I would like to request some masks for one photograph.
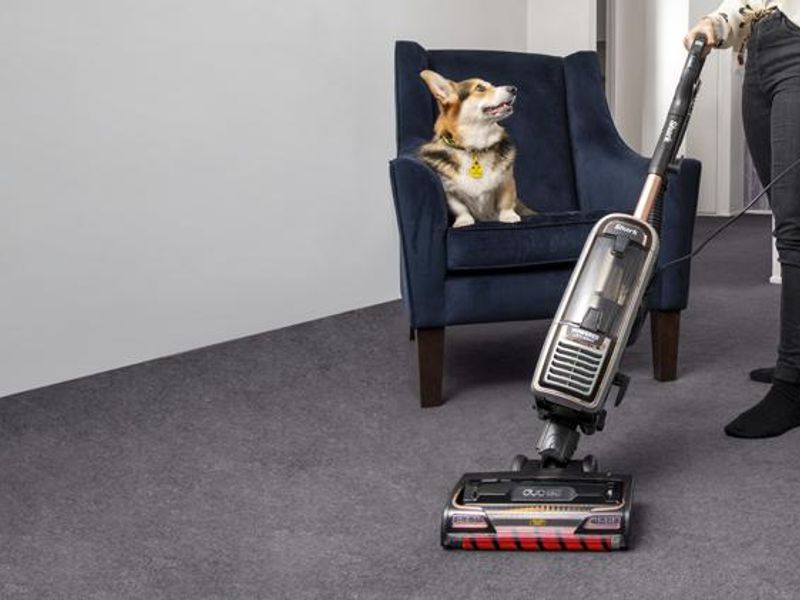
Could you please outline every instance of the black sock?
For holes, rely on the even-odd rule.
[[[744,438],[762,438],[778,436],[795,427],[800,426],[800,384],[792,384],[776,378],[766,397],[760,402],[740,415],[725,427],[725,433],[730,436]]]
[[[756,382],[763,383],[772,383],[774,379],[775,367],[771,367],[767,368],[761,368],[755,369],[750,372],[750,379]]]

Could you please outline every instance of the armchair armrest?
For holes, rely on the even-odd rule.
[[[409,310],[411,327],[442,327],[445,323],[446,234],[448,226],[448,213],[444,191],[440,178],[430,167],[415,157],[407,154],[390,161],[390,177],[401,244],[402,278],[403,295]]]

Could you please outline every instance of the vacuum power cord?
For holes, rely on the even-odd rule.
[[[730,218],[688,254],[664,264],[655,272],[651,281],[651,285],[665,270],[683,262],[687,261],[696,256],[713,240],[742,217],[749,210],[779,181],[792,170],[800,164],[800,158],[798,158],[768,183],[761,192],[754,197],[742,210]]]

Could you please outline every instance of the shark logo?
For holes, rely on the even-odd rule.
[[[671,119],[668,124],[667,127],[664,139],[665,142],[673,142],[673,135],[678,125],[677,120]]]
[[[638,230],[620,223],[616,223],[614,229],[617,231],[627,234],[631,236],[635,236],[639,234]]]

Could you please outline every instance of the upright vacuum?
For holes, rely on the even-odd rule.
[[[442,516],[441,543],[445,548],[478,550],[621,550],[629,547],[631,530],[632,476],[601,472],[594,457],[573,459],[581,432],[587,436],[603,429],[606,417],[605,406],[613,392],[614,405],[620,405],[630,379],[618,370],[623,351],[642,320],[642,299],[650,281],[659,251],[659,233],[666,178],[681,144],[700,83],[706,39],[701,33],[693,41],[633,215],[612,213],[599,221],[589,235],[545,340],[532,381],[536,411],[546,424],[537,444],[538,460],[516,455],[508,472],[465,473],[454,489]]]

